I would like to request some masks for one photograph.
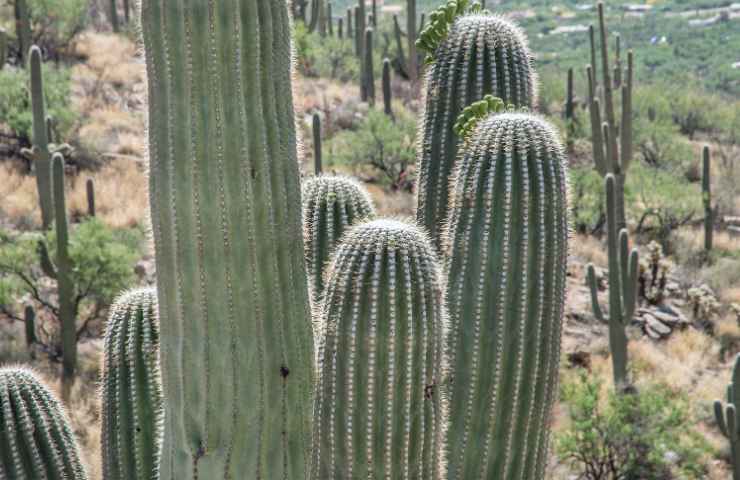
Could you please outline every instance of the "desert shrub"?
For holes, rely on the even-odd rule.
[[[627,176],[627,182],[626,207],[631,218],[637,222],[637,232],[643,234],[659,242],[667,253],[671,252],[670,236],[673,231],[689,222],[702,212],[701,193],[698,185],[687,181],[684,177],[663,169],[647,166],[640,162],[634,162]]]
[[[350,81],[359,79],[360,71],[360,65],[359,60],[355,53],[354,41],[349,39],[340,39],[335,36],[322,37],[317,33],[309,33],[307,27],[301,22],[296,22],[294,41],[296,52],[298,68],[306,76],[330,78],[342,81]],[[376,64],[380,69],[380,59],[378,58]]]
[[[84,0],[28,0],[34,40],[36,44],[48,50],[58,51],[66,48],[74,36],[86,26],[88,1]]]
[[[349,166],[358,175],[389,186],[393,189],[410,189],[409,167],[415,163],[415,143],[416,121],[414,116],[407,110],[397,105],[394,111],[394,119],[375,109],[371,109],[368,114],[358,125],[356,129],[342,131],[329,140],[326,147],[328,164]]]
[[[28,145],[32,137],[32,118],[28,71],[14,68],[5,68],[0,71],[0,123],[5,124],[12,134],[24,145]],[[76,113],[71,104],[70,69],[63,67],[53,67],[46,64],[43,68],[45,98],[47,113],[55,119],[55,128],[62,138],[66,137],[77,117]]]
[[[601,176],[597,173],[592,165],[586,165],[573,167],[570,172],[573,218],[576,231],[580,233],[590,233],[597,229],[603,224],[604,218],[604,182]]]
[[[667,276],[670,269],[670,265],[664,256],[662,246],[653,240],[647,246],[647,255],[643,254],[640,258],[638,282],[638,293],[641,298],[653,305],[657,305],[661,304],[665,297],[665,290],[667,283]]]
[[[96,219],[90,219],[76,226],[70,234],[69,254],[72,264],[71,278],[75,289],[74,304],[78,322],[78,335],[83,335],[91,322],[101,318],[105,310],[119,292],[131,285],[133,278],[133,265],[138,253],[131,245],[118,240],[112,230]],[[17,305],[21,300],[32,303],[56,319],[58,307],[54,282],[50,282],[44,275],[40,266],[38,247],[40,241],[44,241],[49,248],[50,258],[55,259],[55,240],[53,232],[45,235],[34,233],[14,234],[0,231],[0,312],[12,318],[21,320]]]
[[[561,460],[567,463],[579,474],[579,478],[590,480],[666,479],[679,478],[696,479],[705,478],[706,468],[702,463],[703,457],[710,452],[707,443],[691,428],[694,422],[690,414],[688,398],[673,393],[666,387],[655,385],[641,385],[638,393],[618,394],[611,390],[604,394],[600,378],[585,374],[568,376],[561,386],[561,398],[565,403],[569,418],[569,424],[555,435],[556,451]]]

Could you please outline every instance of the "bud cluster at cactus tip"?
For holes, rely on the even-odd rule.
[[[19,367],[0,367],[0,479],[86,480],[87,476],[83,467],[71,427],[62,405],[32,371]]]
[[[161,440],[163,398],[159,365],[159,326],[157,316],[156,292],[154,288],[147,287],[127,291],[117,299],[112,307],[106,327],[101,393],[102,415],[102,447],[104,478],[108,480],[148,480],[157,475]]]
[[[462,138],[467,137],[470,132],[474,129],[479,120],[483,119],[490,113],[497,113],[502,111],[505,106],[503,100],[490,94],[485,96],[482,100],[475,102],[464,109],[458,118],[453,128],[456,134]],[[513,111],[514,107],[510,106]]]
[[[421,32],[415,46],[427,54],[427,62],[433,62],[436,49],[447,35],[452,24],[457,17],[464,13],[478,13],[483,11],[481,4],[476,2],[471,4],[470,0],[450,0],[444,5],[439,7],[430,13],[429,18],[429,22]]]
[[[379,219],[355,226],[342,238],[327,272],[327,282],[320,313],[320,332],[314,419],[312,478],[325,480],[400,478],[438,480],[444,478],[446,451],[443,441],[447,420],[446,376],[447,372],[446,336],[448,331],[442,292],[443,286],[435,252],[426,234],[416,225],[399,220]]]
[[[570,228],[568,219],[567,182],[567,159],[555,129],[539,116],[524,112],[491,113],[477,122],[462,146],[452,180],[449,217],[444,243],[451,331],[451,352],[450,425],[447,441],[450,447],[448,480],[459,480],[475,478],[541,480],[547,463],[550,413],[556,395]]]
[[[351,225],[374,216],[375,212],[370,196],[360,183],[348,177],[342,176],[321,175],[305,180],[302,189],[302,203],[303,229],[305,258],[312,302],[316,305],[323,290],[323,271],[339,239]]]

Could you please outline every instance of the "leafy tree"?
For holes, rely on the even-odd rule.
[[[386,115],[382,111],[371,109],[355,130],[346,130],[339,133],[327,142],[328,160],[329,165],[348,165],[358,173],[370,174],[372,178],[388,185],[393,189],[410,189],[412,184],[409,174],[409,167],[415,163],[415,149],[416,121],[414,116],[399,105],[394,108],[394,119]]]

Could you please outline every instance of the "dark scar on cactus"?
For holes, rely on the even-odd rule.
[[[290,371],[287,366],[283,365],[280,368],[280,373],[281,375],[284,379],[287,378],[290,373]]]
[[[426,385],[424,389],[424,394],[425,398],[430,400],[432,399],[434,394],[435,384],[430,384],[432,385]]]

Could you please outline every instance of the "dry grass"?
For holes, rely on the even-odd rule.
[[[602,267],[606,267],[608,263],[607,253],[604,244],[593,236],[579,235],[574,236],[570,243],[572,255],[580,260],[584,263],[592,263],[595,265]]]
[[[68,212],[71,218],[79,218],[87,213],[86,179],[91,177],[94,181],[97,217],[112,228],[128,228],[145,224],[148,213],[148,188],[146,175],[140,162],[120,158],[97,172],[69,178],[67,188],[67,200]],[[0,178],[4,179],[0,184],[0,218],[13,225],[25,228],[40,226],[40,215],[36,182],[34,177],[18,173],[15,169],[6,165],[0,165]]]

